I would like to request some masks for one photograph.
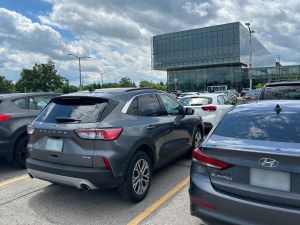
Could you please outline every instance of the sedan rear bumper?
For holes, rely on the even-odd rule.
[[[207,177],[196,174],[192,174],[191,177],[190,188],[189,192],[190,192],[191,205],[190,206],[191,214],[205,220],[213,220],[225,222],[232,224],[237,224],[241,225],[246,224],[267,224],[278,225],[287,223],[291,225],[295,224],[299,224],[300,216],[300,211],[292,208],[285,208],[253,201],[249,199],[243,199],[227,195],[224,193],[216,191],[211,184],[209,178]]]
[[[36,178],[40,179],[54,183],[57,183],[76,187],[81,189],[86,186],[90,189],[105,188],[116,187],[120,185],[123,181],[123,177],[115,177],[111,171],[111,170],[104,168],[90,168],[64,165],[36,160],[29,157],[26,162],[27,169],[29,174],[32,178]]]

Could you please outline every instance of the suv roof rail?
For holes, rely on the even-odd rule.
[[[157,90],[159,89],[144,87],[146,88],[134,88],[126,90],[125,92],[137,91],[142,90]]]

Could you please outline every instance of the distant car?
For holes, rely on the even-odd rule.
[[[194,95],[199,95],[199,92],[185,92],[183,93],[177,98],[180,99],[187,96]]]
[[[261,88],[257,88],[259,89],[255,89],[249,90],[244,92],[244,100],[248,101],[247,102],[247,103],[252,102],[258,100],[261,94],[262,90]]]
[[[217,124],[222,115],[223,114],[229,110],[234,104],[235,103],[224,94],[222,93],[206,93],[204,94],[187,96],[180,99],[179,102],[182,106],[194,109],[195,110],[195,114],[200,116],[202,118],[204,125],[206,133],[210,131],[211,128]]]
[[[194,110],[181,107],[179,103],[165,92],[154,89],[146,89],[118,88],[116,89],[101,89],[90,92],[79,92],[60,96],[52,99],[48,105],[28,128],[30,139],[28,146],[30,156],[27,160],[27,166],[30,176],[55,183],[59,183],[76,187],[83,190],[117,187],[123,199],[132,202],[138,202],[144,199],[149,190],[153,171],[173,160],[187,153],[191,153],[193,147],[198,145],[202,142],[203,132],[203,125],[201,119],[193,115]]]
[[[300,81],[292,81],[288,82],[282,82],[270,83],[266,84],[259,98],[261,100],[283,99],[290,100],[300,100]]]
[[[191,214],[205,220],[216,220],[232,224],[265,224],[280,225],[288,223],[290,225],[298,225],[300,217],[300,187],[299,183],[300,171],[300,101],[273,100],[275,101],[260,101],[256,103],[239,105],[227,113],[221,121],[205,140],[200,148],[195,149],[192,155],[193,159],[191,169],[190,192]]]
[[[24,168],[27,155],[26,146],[28,142],[28,139],[26,131],[27,125],[31,123],[36,117],[40,111],[42,109],[47,105],[51,98],[58,95],[54,93],[17,93],[13,94],[0,94],[0,156],[7,158],[10,160],[14,160],[16,164]]]

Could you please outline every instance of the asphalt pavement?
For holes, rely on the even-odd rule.
[[[117,224],[135,224],[136,218],[143,218],[140,224],[161,224],[184,225],[182,224],[197,225],[203,224],[201,220],[190,215],[189,209],[188,186],[184,183],[183,188],[173,193],[172,197],[168,197],[168,193],[185,180],[189,176],[190,160],[186,159],[179,159],[154,173],[151,187],[147,197],[141,202],[137,204],[133,204],[122,201],[116,189],[107,189],[85,192],[70,187],[58,185],[54,185],[44,181],[24,177],[26,170],[20,170],[0,160],[0,225],[25,224],[70,224],[74,225],[81,224],[99,224],[104,225],[108,224],[112,225]],[[166,201],[161,201],[164,197]],[[156,209],[152,206],[156,204]],[[17,178],[21,176],[21,180]]]

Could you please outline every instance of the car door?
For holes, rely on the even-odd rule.
[[[175,148],[174,143],[171,142],[174,138],[174,128],[175,126],[171,118],[167,116],[166,112],[162,108],[157,96],[154,94],[145,94],[137,97],[138,111],[138,115],[139,119],[142,123],[144,128],[144,135],[149,141],[155,145],[156,151],[156,158],[159,165],[163,164],[170,159],[174,158],[174,153],[173,149]]]
[[[168,114],[164,116],[168,118],[170,124],[172,124],[173,128],[172,136],[170,141],[172,148],[173,149],[169,150],[173,152],[169,154],[171,154],[175,157],[182,154],[187,151],[187,149],[191,148],[191,144],[190,146],[192,136],[191,131],[194,130],[190,128],[188,124],[187,119],[183,112],[183,110],[179,103],[174,100],[166,94],[162,93],[158,94],[160,101],[164,109],[167,113]]]

